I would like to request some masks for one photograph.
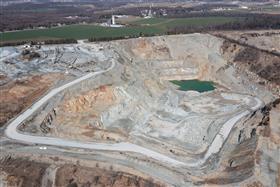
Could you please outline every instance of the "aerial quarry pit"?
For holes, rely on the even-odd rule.
[[[263,39],[262,34],[214,32],[210,34],[197,33],[184,35],[161,36],[101,42],[80,41],[76,44],[7,47],[1,47],[0,77],[1,95],[0,112],[1,148],[0,156],[1,165],[0,186],[83,186],[146,187],[175,186],[179,187],[198,186],[280,186],[280,163],[279,159],[280,131],[280,49],[279,34],[265,35],[265,42],[257,41]],[[173,81],[190,80],[208,81],[213,84],[214,89],[200,92],[195,90],[182,90]]]

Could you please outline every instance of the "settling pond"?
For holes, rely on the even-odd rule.
[[[194,79],[195,80],[172,80],[171,82],[179,86],[179,90],[186,91],[195,90],[193,91],[203,92],[210,91],[215,89],[214,82],[210,81],[202,81]]]

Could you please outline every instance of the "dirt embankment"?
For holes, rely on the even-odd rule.
[[[94,139],[97,140],[124,140],[127,136],[122,132],[112,129],[106,129],[101,119],[101,113],[106,110],[110,107],[118,102],[118,98],[114,94],[114,89],[112,86],[104,85],[93,90],[81,93],[82,94],[74,96],[72,95],[67,95],[64,100],[59,106],[55,108],[56,114],[51,117],[55,120],[49,125],[53,126],[49,133],[56,136],[60,137],[73,139],[86,140],[90,141]]]
[[[121,172],[104,170],[100,168],[88,168],[80,166],[67,164],[67,165],[56,166],[52,166],[49,164],[36,162],[22,159],[18,159],[12,158],[8,156],[1,160],[0,168],[1,172],[0,179],[2,187],[38,187],[43,185],[43,183],[47,187],[55,186],[58,187],[92,187],[90,186],[99,187],[157,187],[161,187],[164,185],[156,183],[152,180],[146,179],[140,177],[125,173]]]
[[[279,99],[261,109],[259,114],[252,115],[246,124],[251,124],[249,134],[247,138],[244,137],[248,128],[247,127],[240,131],[238,138],[240,141],[232,151],[222,156],[221,164],[218,170],[202,177],[205,180],[197,183],[200,184],[223,185],[228,184],[237,183],[241,186],[279,186],[280,182],[279,146],[280,140],[280,118],[279,114],[280,110],[280,101]],[[260,122],[255,121],[255,115],[263,115]],[[234,135],[232,138],[236,138]]]
[[[247,179],[253,175],[254,169],[254,160],[256,144],[256,138],[252,138],[241,143],[232,151],[230,156],[224,160],[221,171],[212,173],[213,174],[208,175],[203,183],[205,184],[218,185],[222,185],[235,183],[240,182]]]
[[[243,45],[250,46],[259,49],[263,51],[269,52],[273,54],[280,55],[280,30],[261,30],[259,31],[225,31],[221,33],[222,32],[213,32],[212,34],[240,44]]]
[[[239,45],[226,40],[222,47],[222,52],[225,58],[229,59],[229,62],[236,64],[238,69],[245,72],[252,72],[259,77],[255,77],[256,81],[257,82],[263,85],[267,85],[270,89],[274,91],[274,93],[280,93],[280,57],[267,52],[262,51],[252,47],[244,46]]]
[[[56,182],[56,186],[64,186],[73,187],[84,186],[84,187],[88,186],[102,187],[100,186],[113,187],[159,187],[163,185],[153,183],[152,178],[151,181],[143,179],[139,177],[128,174],[126,174],[119,172],[109,171],[105,171],[101,169],[97,169],[83,168],[71,165],[66,165],[58,169],[57,173]]]
[[[106,86],[101,86],[97,89],[93,90],[86,93],[82,93],[82,94],[76,97],[72,97],[65,101],[60,107],[63,112],[72,113],[72,114],[81,113],[87,113],[89,112],[93,114],[91,115],[98,115],[109,106],[113,104],[115,99],[114,96],[112,87]]]
[[[16,160],[10,157],[6,157],[6,158],[1,160],[0,166],[1,174],[0,176],[1,186],[6,187],[36,187],[41,186],[41,180],[44,173],[44,172],[48,166],[48,164],[40,163],[33,162],[20,159],[16,159]]]
[[[271,55],[272,54],[265,54],[255,49],[252,49],[247,47],[243,49],[235,56],[234,61],[248,67],[250,71],[257,73],[259,76],[273,83],[280,85],[280,57]]]
[[[16,80],[9,81],[5,84],[0,87],[0,127],[4,125],[8,120],[12,118],[23,110],[27,107],[31,105],[32,103],[46,92],[54,82],[62,78],[61,74],[51,73],[53,74],[37,75],[28,77]]]

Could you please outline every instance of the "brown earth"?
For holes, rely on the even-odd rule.
[[[32,162],[30,161],[19,159],[13,159],[9,157],[8,156],[5,160],[1,162],[0,166],[1,174],[2,181],[7,184],[8,187],[36,187],[41,186],[42,174],[43,176],[44,172],[48,166],[48,164]]]
[[[76,97],[72,97],[68,100],[64,100],[66,101],[60,106],[60,109],[64,112],[76,114],[77,113],[82,113],[89,112],[89,111],[94,115],[99,115],[100,111],[101,111],[112,105],[114,102],[115,98],[112,87],[106,86],[100,86],[98,89],[92,90],[85,93],[81,93],[80,95]]]
[[[45,185],[50,186],[54,183],[56,187],[125,187],[159,187],[164,186],[155,182],[151,179],[145,179],[140,177],[125,173],[111,170],[104,170],[100,168],[88,168],[80,166],[67,164],[67,165],[56,166],[58,170],[56,170],[53,178],[48,178]],[[46,163],[40,163],[24,159],[12,158],[8,156],[1,160],[0,168],[1,172],[0,179],[5,187],[37,187],[41,186],[45,173],[50,166],[50,164]]]
[[[60,74],[53,73],[49,74],[31,76],[20,79],[10,81],[0,87],[0,111],[1,109],[0,118],[0,127],[2,126],[9,120],[29,106],[37,99],[41,96],[52,86],[54,82],[62,77]]]
[[[65,187],[63,186],[72,187],[76,187],[80,186],[87,187],[124,187],[158,187],[163,186],[155,183],[151,180],[148,180],[135,176],[129,174],[125,174],[121,172],[109,171],[105,171],[101,169],[95,168],[96,169],[87,168],[83,167],[83,168],[71,165],[65,165],[57,170],[56,185],[58,187]]]
[[[234,55],[233,61],[245,69],[247,69],[255,73],[264,79],[269,81],[278,85],[280,85],[280,57],[275,55],[260,51],[261,50],[254,49],[249,47],[245,47],[225,41],[222,50],[224,54],[227,53],[231,53],[231,55]]]
[[[134,45],[132,45],[131,51],[137,56],[138,56],[144,59],[169,59],[170,57],[170,52],[168,48],[164,45],[164,42],[160,43],[157,43],[149,42],[146,40],[140,40]]]
[[[55,109],[57,114],[53,123],[55,128],[49,132],[56,136],[73,139],[91,140],[95,139],[108,140],[123,140],[126,135],[121,132],[117,132],[111,129],[109,130],[105,129],[100,119],[101,113],[106,110],[111,106],[118,102],[115,96],[113,91],[113,87],[104,85],[96,89],[82,93],[77,96],[68,95],[60,105]]]
[[[280,95],[280,56],[272,54],[268,52],[262,51],[251,47],[239,45],[225,40],[221,49],[223,54],[225,58],[229,60],[229,63],[232,63],[236,65],[236,69],[246,74],[250,77],[256,82],[263,85],[271,91],[276,95]]]

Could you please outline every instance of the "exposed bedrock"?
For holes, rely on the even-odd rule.
[[[76,84],[60,92],[45,103],[26,120],[19,129],[21,133],[40,137],[40,141],[44,141],[44,137],[57,138],[53,147],[61,149],[67,144],[67,152],[72,152],[80,157],[91,155],[93,160],[102,159],[113,166],[122,165],[134,170],[129,174],[125,175],[114,172],[93,178],[88,183],[102,182],[109,186],[154,186],[158,184],[149,183],[150,179],[141,179],[134,176],[130,176],[132,172],[140,171],[156,180],[172,186],[209,185],[223,185],[248,186],[252,185],[275,186],[279,180],[279,163],[277,159],[279,148],[279,137],[276,133],[279,129],[278,104],[273,101],[278,97],[277,90],[272,89],[271,84],[279,84],[276,80],[277,72],[273,71],[271,77],[257,71],[251,61],[259,63],[263,60],[261,52],[228,43],[223,39],[206,34],[191,34],[189,35],[165,36],[114,41],[103,43],[85,43],[55,48],[51,47],[41,50],[39,59],[44,57],[46,64],[42,63],[51,72],[51,67],[72,76],[80,77],[89,72],[103,72],[97,75]],[[188,80],[196,79],[214,82],[215,90],[204,92],[178,90],[178,86],[170,82],[170,80]],[[66,171],[86,176],[90,175],[87,169],[78,169],[73,166],[67,165],[61,169],[57,169],[56,172],[66,176],[56,180],[58,185],[85,185],[84,180],[68,175]],[[89,150],[76,146],[84,143],[89,147],[97,144],[96,149]],[[85,57],[75,61],[73,53],[77,53]],[[275,57],[267,57],[271,67],[275,62],[270,62]],[[72,142],[79,142],[73,147],[69,146]],[[105,151],[103,146],[110,148]],[[265,79],[264,84],[259,80]],[[103,171],[96,171],[97,175]],[[266,71],[266,65],[262,68]],[[83,155],[83,151],[89,151]],[[50,171],[49,177],[53,176]]]

